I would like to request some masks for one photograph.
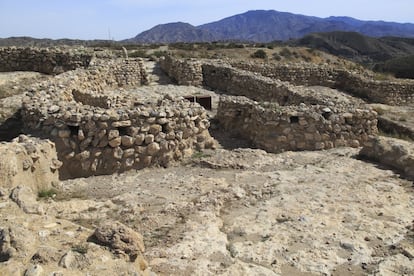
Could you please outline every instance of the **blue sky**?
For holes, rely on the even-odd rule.
[[[414,23],[414,0],[408,0],[269,0],[206,0],[202,1],[190,0],[180,0],[176,1],[168,0],[0,0],[0,37],[21,36],[30,36],[40,38],[55,38],[106,39],[111,38],[117,40],[133,37],[139,33],[158,24],[181,21],[196,25],[207,23],[250,10],[268,9],[321,17],[336,16],[349,16],[366,20],[379,20]]]

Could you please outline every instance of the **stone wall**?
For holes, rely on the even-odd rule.
[[[414,81],[410,80],[386,81],[373,80],[371,76],[365,76],[358,73],[326,66],[320,66],[308,64],[264,64],[241,62],[232,62],[231,65],[236,68],[258,73],[264,76],[288,82],[297,85],[316,86],[325,86],[340,89],[358,97],[366,99],[371,102],[388,104],[393,105],[405,105],[414,103]]]
[[[323,66],[308,64],[275,64],[240,62],[235,62],[225,63],[209,60],[196,61],[191,59],[185,60],[174,58],[169,56],[161,61],[161,67],[167,74],[179,84],[199,86],[203,84],[214,89],[220,89],[228,91],[237,90],[235,89],[228,89],[227,85],[232,85],[236,88],[236,81],[241,85],[243,80],[232,79],[232,71],[238,69],[255,73],[255,77],[259,77],[257,74],[267,77],[275,81],[275,85],[279,86],[281,85],[278,81],[287,82],[293,85],[314,86],[323,86],[342,90],[350,94],[367,100],[370,102],[381,103],[393,105],[408,105],[414,103],[414,81],[410,80],[382,81],[372,79],[373,75],[363,75],[359,73],[327,66]],[[226,83],[220,83],[220,79],[224,79]],[[247,85],[252,90],[256,89]],[[243,91],[248,90],[244,87]],[[278,87],[279,90],[284,88]]]
[[[57,158],[56,149],[54,143],[46,140],[40,140],[22,135],[8,143],[0,143],[0,154],[3,158],[0,158],[0,188],[11,189],[19,185],[25,185],[36,191],[49,189],[59,182],[58,171],[62,163]]]
[[[112,173],[155,165],[167,166],[170,161],[178,160],[192,153],[193,149],[201,149],[214,146],[208,131],[209,123],[205,110],[197,104],[191,103],[182,98],[174,99],[168,96],[149,102],[133,92],[119,90],[119,86],[141,85],[146,78],[116,78],[119,71],[124,76],[129,76],[132,60],[92,65],[88,70],[79,69],[61,74],[52,82],[42,84],[28,93],[23,102],[22,115],[26,132],[37,134],[50,139],[56,143],[59,158],[63,163],[60,173],[62,178],[69,178]],[[141,63],[136,60],[134,73],[145,71]]]
[[[0,72],[19,71],[33,71],[48,74],[58,74],[66,71],[73,70],[80,67],[84,68],[88,66],[92,58],[92,54],[81,53],[70,51],[65,51],[57,49],[41,48],[23,48],[10,47],[6,48],[0,48]]]
[[[160,66],[163,71],[167,73],[167,75],[179,85],[197,86],[201,86],[203,81],[202,67],[201,66],[202,63],[198,61],[193,59],[187,60],[182,60],[174,58],[170,56],[166,56],[160,60]]]
[[[286,82],[270,78],[251,72],[234,68],[228,65],[222,64],[207,63],[202,65],[203,73],[203,84],[222,93],[238,96],[244,96],[257,101],[265,101],[276,102],[280,105],[299,105],[300,103],[313,104],[335,104],[340,106],[347,105],[353,105],[358,104],[356,100],[343,93],[336,91],[321,88],[319,89],[293,85],[288,82]]]
[[[372,136],[377,134],[377,116],[376,112],[366,109],[350,108],[346,110],[317,105],[280,106],[275,103],[258,103],[244,97],[224,96],[220,99],[217,118],[224,130],[252,141],[256,146],[269,152],[279,152],[291,150],[318,150],[344,146],[357,147],[364,144]]]
[[[249,140],[258,147],[270,152],[279,152],[289,150],[319,150],[342,146],[350,146],[357,147],[364,144],[370,137],[378,133],[377,124],[377,113],[364,105],[363,101],[331,88],[318,86],[317,87],[297,86],[289,82],[282,81],[276,78],[265,77],[257,72],[252,72],[233,67],[229,64],[210,61],[204,61],[202,65],[203,85],[215,90],[222,94],[247,97],[235,97],[223,96],[220,100],[216,117],[224,130]],[[318,72],[316,67],[305,72],[308,77],[307,85],[315,85],[318,78],[326,80],[325,86],[332,86],[335,74],[321,73],[316,77],[311,77]],[[194,61],[188,60],[184,63],[190,68]],[[290,80],[294,79],[292,75]]]

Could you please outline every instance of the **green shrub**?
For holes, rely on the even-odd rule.
[[[155,51],[150,55],[157,57],[166,56],[168,53],[165,51]]]
[[[259,50],[258,50],[251,55],[252,58],[256,58],[265,59],[267,58],[267,55],[265,51],[261,49]]]
[[[274,60],[279,61],[283,58],[277,53],[275,53],[272,55]]]
[[[83,255],[85,255],[88,251],[88,245],[86,244],[77,244],[72,247],[72,251],[75,252],[79,253]]]
[[[284,57],[286,58],[290,58],[292,56],[292,52],[287,48],[283,48],[280,52],[279,54]]]
[[[58,192],[54,189],[48,189],[46,190],[40,190],[38,193],[38,198],[43,199],[56,197],[57,193]]]
[[[146,51],[144,50],[138,50],[131,52],[131,53],[127,55],[132,58],[148,58],[148,55]]]

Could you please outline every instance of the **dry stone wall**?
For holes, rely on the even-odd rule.
[[[230,95],[244,96],[257,101],[265,101],[276,102],[280,105],[298,105],[302,103],[311,104],[327,104],[331,105],[334,103],[337,105],[356,105],[358,101],[342,93],[328,89],[317,89],[301,86],[296,86],[289,83],[267,77],[247,71],[234,68],[228,65],[211,63],[209,64],[203,64],[203,81],[204,85]]]
[[[366,76],[358,73],[326,66],[319,66],[307,64],[263,64],[243,62],[232,62],[231,65],[236,68],[258,73],[264,76],[289,82],[296,85],[314,86],[314,85],[331,87],[340,89],[356,96],[366,99],[371,102],[381,103],[393,105],[405,105],[414,103],[414,81],[410,80],[388,81],[373,80],[371,76]]]
[[[160,66],[163,71],[167,73],[170,78],[180,85],[197,86],[201,86],[203,82],[202,63],[199,61],[193,59],[185,60],[175,59],[170,56],[166,56],[160,60]]]
[[[270,152],[279,152],[289,150],[319,150],[342,146],[350,146],[357,147],[364,144],[372,136],[378,134],[377,123],[377,113],[364,105],[363,101],[333,89],[319,86],[317,87],[297,86],[289,82],[281,81],[273,75],[271,79],[257,72],[252,72],[233,67],[227,63],[204,61],[201,67],[203,76],[203,85],[211,88],[223,94],[246,97],[235,97],[223,96],[220,100],[217,113],[217,118],[224,130],[248,139],[258,147]],[[302,84],[311,85],[320,85],[319,80],[324,80],[323,86],[333,86],[337,77],[335,71],[327,72],[316,67],[305,70],[305,76],[301,75],[306,81]],[[187,67],[191,67],[195,63],[189,59],[181,62]],[[293,75],[288,79],[294,83],[299,83],[298,78]],[[291,71],[285,69],[284,74],[289,75]],[[295,74],[299,76],[301,71],[297,70]]]
[[[80,53],[73,51],[65,51],[57,49],[39,48],[25,48],[9,47],[7,48],[0,48],[0,72],[19,71],[33,71],[48,74],[58,74],[66,71],[73,70],[80,67],[84,68],[88,66],[92,58],[92,54]]]
[[[137,60],[132,67],[132,60],[120,61],[93,65],[87,70],[79,69],[59,75],[52,83],[44,83],[27,94],[23,102],[22,115],[26,131],[49,138],[56,143],[59,158],[63,163],[60,173],[62,178],[69,178],[120,172],[130,169],[137,169],[153,165],[167,166],[171,161],[180,159],[192,153],[193,149],[201,149],[214,146],[214,141],[208,133],[209,123],[206,112],[201,106],[187,101],[182,98],[174,99],[168,96],[150,102],[131,92],[119,90],[120,87],[139,85],[145,82],[142,63]],[[118,74],[129,77],[117,77]]]
[[[393,105],[409,105],[414,103],[414,81],[410,80],[386,81],[372,80],[372,76],[364,75],[359,73],[327,66],[320,66],[308,64],[272,64],[241,62],[235,62],[225,63],[209,60],[197,61],[189,59],[185,60],[177,59],[169,56],[161,61],[161,68],[172,78],[177,81],[178,84],[199,86],[203,85],[217,89],[228,91],[235,91],[237,88],[236,84],[248,86],[252,90],[256,89],[248,84],[242,84],[243,80],[231,79],[234,75],[232,71],[239,69],[249,72],[251,72],[267,77],[276,82],[268,85],[277,85],[280,91],[281,84],[277,81],[287,82],[293,85],[314,86],[322,86],[339,89],[353,95],[367,100],[371,102],[388,104]],[[235,89],[228,89],[230,85],[234,86]],[[226,83],[219,83],[222,78]],[[249,97],[252,95],[244,95]]]
[[[270,152],[276,153],[291,150],[320,150],[343,146],[358,147],[365,144],[372,136],[377,134],[377,113],[371,110],[354,108],[345,110],[318,105],[279,106],[275,103],[259,103],[244,97],[222,96],[219,103],[217,118],[223,128],[227,131],[250,140],[258,147]]]

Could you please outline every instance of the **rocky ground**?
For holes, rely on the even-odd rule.
[[[358,158],[359,149],[343,148],[314,152],[287,152],[280,154],[270,154],[258,149],[238,148],[249,146],[248,141],[242,141],[213,129],[212,133],[220,144],[217,150],[197,152],[189,159],[166,168],[152,168],[115,175],[68,180],[55,184],[55,191],[42,191],[37,195],[23,184],[12,190],[0,188],[0,275],[269,275],[414,275],[414,183],[390,170]],[[213,110],[218,98],[213,92],[198,88],[173,86],[160,75],[147,87],[139,88],[136,92],[148,97],[169,93],[178,96],[193,94],[207,94],[213,97]]]
[[[0,264],[0,269],[12,267],[21,271],[36,264],[45,272],[58,272],[68,276],[74,273],[94,275],[116,271],[127,275],[139,266],[149,266],[152,272],[161,275],[412,275],[414,271],[414,191],[412,182],[401,178],[393,172],[355,158],[359,150],[344,148],[320,152],[288,152],[276,155],[259,150],[245,149],[228,150],[224,149],[196,154],[185,163],[168,168],[154,168],[117,175],[62,181],[57,197],[38,201],[40,214],[24,214],[6,194],[1,200],[0,219],[14,234],[14,245],[18,255],[28,262],[15,262],[13,258]],[[142,234],[146,249],[142,256],[146,261],[127,262],[112,254],[110,250],[88,241],[94,230],[106,221],[119,221]],[[68,252],[75,255],[73,263],[64,265],[62,259]]]

